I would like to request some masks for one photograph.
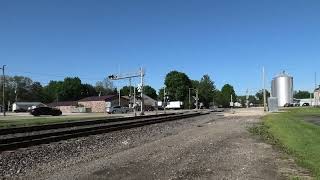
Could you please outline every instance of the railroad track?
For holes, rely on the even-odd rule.
[[[120,130],[143,126],[153,124],[187,118],[208,114],[210,112],[187,112],[189,113],[167,114],[155,115],[132,117],[111,119],[105,120],[93,120],[73,122],[65,123],[53,124],[38,126],[25,127],[4,129],[0,129],[0,151],[14,150],[16,149],[29,147],[42,144],[46,144],[74,138],[82,137],[110,132]]]

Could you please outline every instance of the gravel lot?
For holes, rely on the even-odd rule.
[[[4,179],[128,179],[284,179],[289,175],[303,175],[308,173],[297,167],[292,160],[266,144],[251,136],[246,128],[259,121],[260,114],[248,113],[244,116],[241,112],[223,117],[212,114],[199,117],[169,122],[99,135],[75,139],[8,152],[1,152],[0,157],[0,176]]]

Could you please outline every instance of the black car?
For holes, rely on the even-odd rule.
[[[310,104],[308,103],[303,103],[302,106],[310,106]]]
[[[35,116],[46,115],[58,116],[62,115],[62,114],[61,110],[55,108],[47,107],[37,107],[39,108],[32,109],[30,113],[31,114]]]

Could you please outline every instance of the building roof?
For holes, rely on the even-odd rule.
[[[157,102],[157,101],[148,96],[144,94],[143,93],[144,101],[145,105],[150,106],[156,106]]]
[[[149,106],[156,106],[157,102],[157,100],[155,100],[145,94],[143,94],[144,104],[144,105]],[[129,96],[122,96],[126,99],[129,99]],[[137,100],[138,103],[140,100]]]
[[[116,95],[108,95],[106,96],[93,96],[84,98],[79,100],[79,102],[94,101],[108,101],[113,99],[118,96]]]
[[[17,105],[20,106],[36,106],[44,103],[38,102],[14,102],[16,103],[12,103]]]
[[[62,101],[60,102],[53,102],[46,105],[50,107],[67,106],[76,106],[79,104],[75,101]]]

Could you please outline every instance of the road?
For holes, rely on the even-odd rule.
[[[233,114],[225,114],[225,117],[210,115],[189,119],[159,124],[117,132],[62,142],[9,153],[0,155],[0,160],[15,165],[11,174],[2,172],[3,176],[11,178],[58,179],[285,179],[289,175],[300,174],[304,172],[295,165],[293,160],[249,134],[247,128],[260,121],[261,113],[245,112],[240,112]],[[37,153],[37,157],[31,156]],[[26,163],[18,165],[22,161]],[[3,168],[0,172],[7,170]],[[16,157],[21,157],[15,161]],[[28,158],[20,158],[27,156]]]

